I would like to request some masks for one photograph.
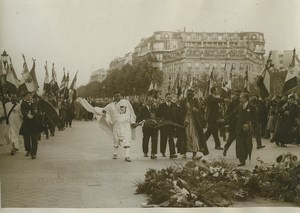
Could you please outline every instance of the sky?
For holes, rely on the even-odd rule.
[[[63,67],[69,72],[71,80],[78,69],[77,86],[88,84],[91,73],[100,68],[108,68],[110,61],[117,57],[121,57],[130,52],[137,46],[142,38],[149,37],[156,31],[173,31],[182,30],[198,32],[264,32],[266,54],[270,50],[292,50],[294,47],[300,51],[300,0],[294,0],[0,0],[0,51],[6,50],[11,57],[18,76],[21,77],[23,59],[21,54],[24,53],[30,70],[32,63],[32,58],[36,59],[36,72],[40,87],[43,83],[45,74],[44,64],[47,59],[48,65],[48,70],[51,70],[51,63],[55,64],[58,79],[60,83],[63,75]]]

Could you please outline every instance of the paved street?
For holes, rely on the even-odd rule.
[[[135,195],[135,181],[142,180],[147,169],[150,168],[160,169],[172,164],[173,160],[158,155],[158,159],[154,160],[143,157],[141,149],[141,129],[137,129],[137,139],[132,145],[131,154],[132,162],[128,163],[124,161],[124,153],[123,149],[119,149],[119,159],[115,160],[112,159],[112,147],[111,138],[105,133],[100,130],[96,121],[76,121],[72,128],[68,128],[64,131],[60,132],[56,131],[56,136],[46,140],[44,134],[39,144],[37,159],[33,160],[26,156],[22,142],[20,151],[14,156],[9,156],[10,146],[0,146],[1,179],[1,194],[2,208],[11,207],[56,208],[88,208],[141,207],[141,203],[146,202],[147,197],[143,195]],[[290,145],[286,148],[280,148],[275,145],[265,141],[266,148],[261,150],[256,150],[255,142],[251,165],[247,165],[248,170],[254,167],[257,157],[261,155],[261,159],[267,162],[273,162],[280,153],[291,152],[300,156],[300,146]],[[214,150],[214,143],[212,138],[209,138],[208,144],[211,154],[205,157],[209,159],[222,157],[222,151]],[[228,152],[226,159],[231,162],[238,163],[235,157],[235,143]],[[180,157],[175,161],[182,164],[186,161]],[[264,206],[263,201],[252,205]],[[273,205],[286,205],[278,203]],[[190,153],[187,158],[192,158]]]

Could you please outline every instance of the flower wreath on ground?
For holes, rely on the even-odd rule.
[[[252,171],[245,169],[237,169],[235,165],[228,163],[223,159],[210,162],[204,159],[189,161],[184,165],[175,164],[165,169],[159,170],[149,169],[145,175],[145,181],[136,181],[136,194],[147,194],[149,197],[147,204],[141,204],[146,207],[156,206],[165,207],[224,207],[233,206],[235,201],[246,201],[254,198],[258,196],[264,198],[273,199],[288,202],[293,202],[300,203],[300,163],[294,155],[288,153],[277,157],[277,163],[271,164],[267,164],[258,158],[258,163]]]

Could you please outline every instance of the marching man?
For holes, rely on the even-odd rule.
[[[115,92],[114,95],[114,101],[106,106],[103,110],[102,112],[110,119],[110,123],[112,124],[113,128],[113,134],[114,148],[113,159],[117,159],[118,149],[119,146],[123,146],[125,150],[125,161],[127,162],[131,162],[130,155],[129,156],[130,150],[130,144],[132,139],[132,135],[131,126],[135,127],[136,117],[133,108],[129,101],[125,99],[121,99],[121,93],[119,92]]]

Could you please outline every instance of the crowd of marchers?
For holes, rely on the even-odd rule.
[[[264,149],[266,145],[262,144],[262,138],[266,139],[280,147],[285,147],[289,144],[300,145],[300,99],[297,93],[269,98],[263,100],[256,95],[252,95],[248,92],[235,90],[230,98],[220,98],[216,87],[211,87],[209,96],[200,98],[195,98],[195,92],[191,89],[188,90],[184,98],[178,98],[168,92],[164,98],[156,98],[152,96],[143,97],[132,97],[128,98],[136,116],[136,120],[133,126],[142,125],[142,150],[144,157],[149,157],[156,160],[158,151],[159,151],[162,157],[166,157],[167,152],[166,148],[168,144],[168,154],[171,159],[177,158],[179,154],[186,159],[188,151],[192,153],[192,158],[197,158],[198,151],[204,155],[210,154],[206,143],[211,135],[214,140],[215,150],[222,150],[224,156],[226,156],[228,150],[233,142],[236,141],[236,156],[239,160],[239,166],[244,166],[247,158],[250,158],[253,150],[253,141],[255,141],[256,149]],[[93,114],[86,112],[82,106],[75,102],[76,119],[93,119]],[[90,99],[88,100],[92,106],[104,107],[115,100],[107,99]],[[225,143],[224,147],[222,147],[220,137]]]
[[[156,160],[158,152],[165,158],[168,154],[170,159],[177,158],[179,154],[183,158],[187,158],[187,153],[192,153],[192,158],[198,158],[197,153],[208,155],[209,151],[206,143],[212,135],[215,149],[222,151],[225,157],[232,143],[236,141],[236,156],[239,160],[239,166],[244,166],[247,158],[251,156],[254,140],[258,149],[266,148],[261,139],[266,138],[280,147],[295,144],[300,145],[300,99],[297,93],[269,98],[262,100],[257,95],[252,95],[248,92],[234,91],[231,98],[220,98],[216,87],[211,87],[208,97],[195,98],[195,93],[193,89],[189,89],[183,98],[178,98],[168,92],[164,98],[158,98],[150,95],[143,97],[128,97],[128,103],[132,106],[136,119],[130,123],[133,128],[142,125],[142,154]],[[72,126],[72,120],[93,120],[94,115],[86,110],[76,100],[62,99],[43,97],[57,109],[59,116],[59,122],[54,124],[50,116],[39,105],[41,99],[38,95],[27,92],[21,99],[13,94],[1,100],[4,104],[7,116],[7,120],[2,116],[1,122],[8,128],[1,128],[5,139],[12,144],[11,154],[14,155],[19,149],[19,135],[23,136],[26,155],[36,159],[38,143],[44,133],[47,138],[55,135],[56,128],[60,131]],[[87,100],[94,107],[104,108],[110,104],[120,102],[112,98]],[[225,143],[224,147],[220,146],[222,139]],[[3,115],[4,108],[0,109],[0,114]]]
[[[38,148],[38,141],[42,140],[42,135],[44,135],[47,140],[51,136],[55,136],[55,130],[62,131],[67,127],[71,127],[75,115],[74,100],[65,99],[47,95],[47,94],[40,96],[33,92],[24,92],[21,97],[15,94],[6,94],[0,101],[0,123],[1,129],[0,133],[2,138],[1,143],[12,144],[11,155],[15,155],[19,150],[20,143],[19,136],[23,137],[25,151],[26,151],[25,157],[31,156],[32,159],[36,159]],[[46,100],[47,101],[47,105],[55,111],[53,113],[43,106]],[[55,123],[53,117],[57,117],[56,121]]]

